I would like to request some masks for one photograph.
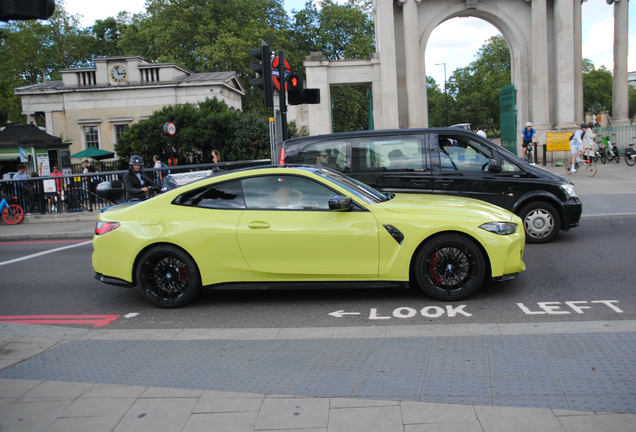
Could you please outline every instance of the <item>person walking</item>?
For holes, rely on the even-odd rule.
[[[573,173],[577,172],[576,166],[577,158],[584,155],[585,151],[583,144],[583,140],[588,127],[588,124],[582,123],[579,130],[574,133],[570,142],[570,146],[572,154],[572,161],[571,172]]]
[[[217,164],[221,162],[221,159],[219,151],[215,149],[216,150],[212,150],[211,154],[212,158],[212,163],[213,163]],[[217,169],[215,170],[221,169],[217,166],[212,168],[215,169]]]
[[[484,132],[481,125],[478,125],[477,127],[477,131],[476,133],[484,138],[488,139],[487,138],[487,135],[485,131]]]
[[[152,167],[156,169],[158,168],[162,168],[163,166],[158,155],[154,155],[153,158],[154,166]],[[163,175],[162,170],[159,170],[155,171],[155,181],[160,184],[162,183],[163,179]]]
[[[533,124],[531,122],[527,122],[525,127],[522,132],[522,137],[521,141],[523,158],[525,161],[526,157],[527,151],[528,146],[532,145],[533,138],[535,139],[538,145],[540,144],[538,139],[536,135],[536,131],[532,128]]]
[[[19,201],[19,205],[23,208],[24,212],[30,212],[27,208],[27,197],[29,193],[28,187],[21,181],[17,181],[15,184],[15,191]],[[29,177],[26,173],[26,166],[23,164],[17,164],[17,172],[13,175],[12,179],[17,180],[28,179]]]

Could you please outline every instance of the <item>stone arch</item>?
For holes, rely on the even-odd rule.
[[[494,11],[490,8],[482,9],[466,9],[465,5],[459,4],[441,11],[436,15],[420,21],[421,34],[419,38],[420,63],[423,80],[422,84],[424,91],[422,92],[423,106],[425,114],[423,127],[428,127],[426,84],[425,54],[429,39],[432,33],[439,25],[448,20],[461,17],[472,17],[482,19],[497,28],[508,44],[511,56],[511,80],[517,91],[518,99],[517,110],[519,119],[531,118],[530,89],[529,79],[531,67],[527,45],[524,33],[515,20],[506,13],[499,10]]]

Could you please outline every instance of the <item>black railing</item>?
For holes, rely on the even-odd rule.
[[[53,177],[39,177],[17,180],[0,180],[0,189],[6,196],[18,196],[18,202],[23,208],[26,213],[41,214],[92,211],[96,211],[113,203],[99,197],[95,193],[96,186],[103,181],[122,180],[126,170],[120,170],[87,174],[77,174]],[[168,171],[173,174],[188,172],[209,170],[217,168],[223,170],[231,170],[269,164],[270,159],[260,160],[243,161],[212,164],[205,164],[157,168],[144,168],[144,172],[152,178],[156,177],[155,171]]]

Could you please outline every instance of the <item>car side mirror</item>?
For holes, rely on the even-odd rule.
[[[498,173],[502,171],[502,169],[501,165],[498,161],[494,159],[490,159],[488,165],[488,170],[489,172]]]
[[[353,207],[352,201],[350,197],[338,196],[333,196],[328,201],[329,205],[329,209],[333,211],[351,211]]]

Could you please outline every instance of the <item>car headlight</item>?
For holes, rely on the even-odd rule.
[[[516,232],[517,225],[513,223],[505,222],[491,222],[480,225],[482,226],[479,227],[485,230],[491,232],[501,235],[508,235],[512,234]]]
[[[570,197],[576,197],[578,196],[575,190],[575,188],[573,184],[565,183],[567,184],[562,184],[560,185],[561,187],[566,193]]]

